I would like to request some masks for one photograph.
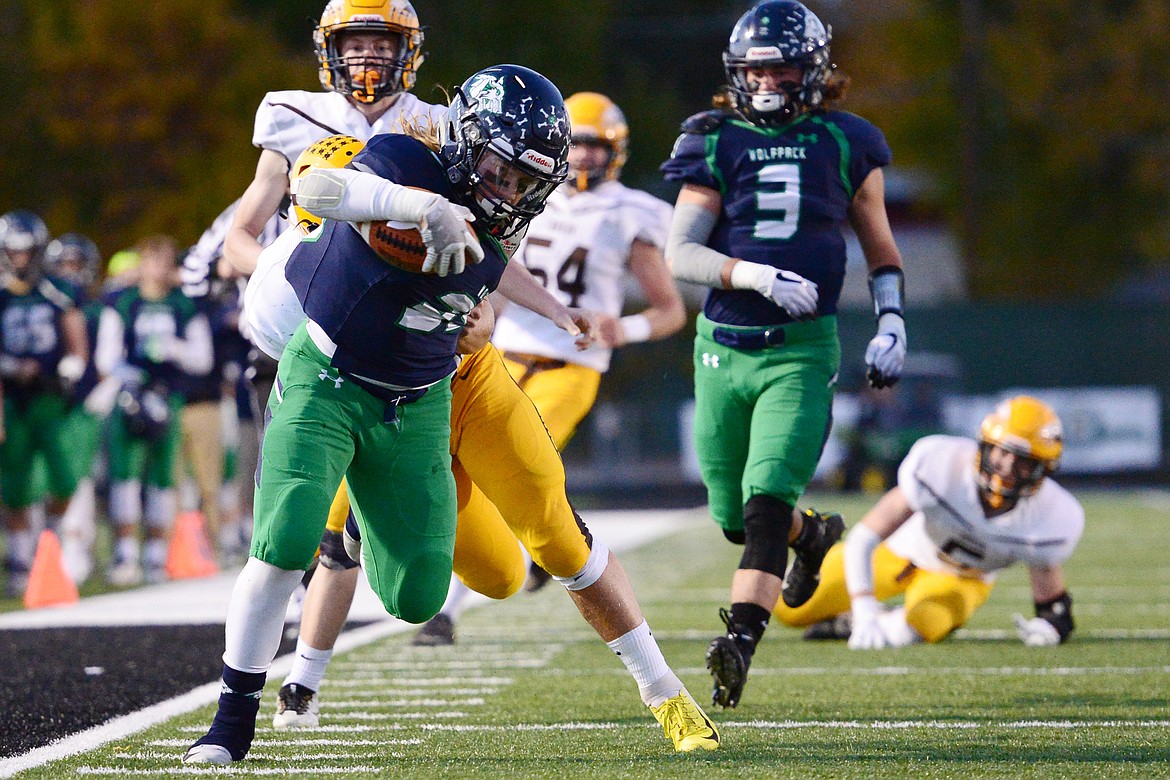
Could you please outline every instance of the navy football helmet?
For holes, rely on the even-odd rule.
[[[568,113],[559,89],[543,75],[522,66],[505,64],[478,71],[457,88],[446,118],[441,150],[453,188],[475,215],[479,226],[500,240],[515,234],[544,209],[546,199],[567,176],[570,129]]]
[[[79,233],[66,233],[50,242],[45,251],[45,266],[48,272],[82,288],[88,288],[97,280],[101,263],[101,255],[95,243],[87,237]]]
[[[15,210],[0,216],[0,264],[5,272],[16,280],[27,285],[33,284],[38,280],[42,270],[45,250],[49,242],[49,231],[41,218],[29,210]]]
[[[166,387],[160,383],[144,386],[136,382],[127,382],[117,394],[116,403],[127,431],[131,436],[153,442],[161,440],[167,433],[170,427],[172,416]]]
[[[741,17],[733,29],[723,61],[733,106],[749,121],[760,126],[776,126],[790,121],[803,112],[817,108],[822,102],[824,90],[833,69],[830,56],[831,29],[803,4],[794,0],[766,0],[758,3]],[[761,92],[748,83],[747,72],[749,67],[798,66],[802,73],[799,81],[782,87],[780,92]]]

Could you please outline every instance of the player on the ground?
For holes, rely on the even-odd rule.
[[[619,180],[628,155],[628,126],[623,113],[606,95],[583,91],[566,98],[573,133],[569,179],[550,198],[545,211],[532,222],[516,256],[563,304],[600,313],[601,346],[582,352],[548,320],[521,306],[504,306],[499,314],[492,342],[503,352],[509,372],[536,405],[559,451],[563,450],[596,400],[602,374],[607,371],[614,347],[669,337],[685,325],[685,308],[662,255],[672,212],[668,204],[644,192],[626,187]],[[462,606],[456,583],[449,603],[415,638],[418,644],[448,644],[454,641],[453,627]],[[650,306],[642,311],[621,317],[628,277],[635,278]],[[532,591],[548,582],[548,574],[533,564],[528,587]]]
[[[1083,532],[1084,513],[1079,501],[1049,477],[1057,469],[1063,446],[1061,421],[1049,406],[1031,396],[1018,396],[1004,401],[982,421],[978,441],[954,436],[929,436],[916,443],[898,469],[897,483],[824,559],[821,586],[810,601],[795,610],[779,604],[774,614],[789,626],[811,626],[809,638],[848,638],[851,649],[874,649],[940,641],[965,624],[989,596],[999,571],[1018,562],[1028,565],[1036,617],[1014,616],[1019,637],[1028,646],[1052,646],[1066,641],[1075,627],[1062,567],[1074,550]],[[882,601],[904,594],[904,606],[883,609]]]
[[[178,288],[176,243],[171,237],[158,235],[141,240],[137,248],[141,258],[138,282],[108,297],[99,325],[93,360],[101,378],[115,377],[121,384],[117,406],[111,418],[108,435],[110,492],[109,511],[116,533],[113,562],[107,576],[112,585],[123,586],[166,580],[167,541],[176,511],[175,466],[179,444],[179,413],[185,401],[178,384],[182,374],[205,375],[212,370],[214,361],[212,336],[207,319]],[[144,543],[139,540],[139,526],[144,523]]]
[[[388,612],[411,622],[426,622],[441,606],[449,582],[455,541],[456,493],[449,452],[451,393],[458,333],[468,313],[496,287],[508,261],[498,238],[515,232],[540,209],[567,169],[568,125],[560,93],[545,77],[520,66],[498,66],[474,74],[448,112],[458,140],[442,148],[404,134],[381,135],[354,158],[361,170],[314,170],[299,186],[305,201],[346,206],[348,193],[364,204],[379,204],[378,216],[417,225],[427,249],[428,264],[444,274],[407,272],[384,261],[348,222],[328,220],[294,249],[285,271],[307,317],[281,355],[263,442],[251,556],[238,579],[229,614],[219,710],[209,731],[186,752],[184,762],[223,764],[244,759],[253,739],[260,694],[282,633],[285,604],[318,550],[328,513],[343,476],[364,548],[367,576]],[[465,126],[494,131],[470,146],[463,135]],[[509,130],[510,145],[488,143],[503,127]],[[372,217],[352,214],[346,217],[356,223]],[[477,236],[466,220],[475,214]]]
[[[730,541],[745,547],[732,581],[730,610],[721,613],[728,631],[711,642],[707,655],[716,704],[733,708],[740,699],[752,657],[780,596],[791,607],[804,603],[816,590],[822,557],[845,529],[841,517],[794,509],[812,476],[829,429],[831,405],[840,356],[836,312],[847,259],[840,224],[849,219],[866,257],[879,328],[866,353],[869,380],[876,386],[890,385],[900,377],[905,354],[901,260],[885,213],[883,168],[892,156],[881,132],[865,119],[831,108],[843,96],[845,79],[833,76],[829,31],[809,9],[794,0],[765,0],[744,14],[733,29],[724,57],[727,86],[713,110],[689,118],[663,171],[667,179],[683,184],[675,209],[667,255],[676,277],[711,287],[698,323],[694,354],[696,408],[695,445],[712,517]],[[786,572],[789,545],[796,552],[792,569]]]
[[[502,599],[518,590],[525,574],[516,537],[566,585],[587,620],[629,668],[645,700],[678,750],[718,747],[718,735],[663,658],[638,607],[635,595],[617,559],[590,535],[565,498],[563,465],[534,407],[508,375],[496,350],[486,341],[492,327],[491,309],[487,307],[470,334],[461,338],[460,349],[466,354],[453,380],[451,452],[457,487],[459,514],[454,561],[455,572],[476,591]],[[343,550],[341,538],[348,503],[341,493],[333,504],[322,549],[322,566],[308,588],[295,664],[282,686],[274,725],[278,728],[315,726],[319,704],[316,694],[351,601],[357,576],[356,563]],[[265,251],[248,287],[248,308],[257,342],[278,353],[298,315],[277,274],[286,240],[283,236]],[[485,153],[484,146],[515,147],[522,143],[523,127],[512,128],[493,121],[469,131],[449,124],[447,149],[452,157],[470,162]],[[522,266],[510,264],[498,289],[508,297],[554,318],[571,332],[575,330],[572,312],[531,279]],[[329,160],[357,142],[352,139],[327,139],[317,146],[330,145],[318,164],[337,165]],[[495,91],[473,84],[482,103]],[[463,116],[457,99],[451,117]],[[298,213],[304,191],[298,181]],[[321,212],[333,217],[337,212],[327,207]],[[314,146],[301,159],[315,155]]]
[[[46,525],[56,531],[80,479],[67,422],[72,389],[84,374],[89,352],[83,316],[77,306],[77,293],[69,283],[45,274],[44,259],[50,232],[40,217],[27,210],[16,210],[0,216],[0,380],[3,390],[3,413],[0,417],[0,494],[5,510],[7,595],[20,597],[24,592],[35,549],[35,540],[30,525],[29,508],[42,498],[40,482],[33,478],[36,455],[42,455],[48,478]]]

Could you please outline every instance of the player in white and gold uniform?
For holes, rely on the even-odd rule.
[[[492,342],[503,352],[508,370],[539,409],[558,448],[562,450],[595,401],[602,374],[609,368],[612,349],[629,343],[664,338],[680,330],[686,321],[684,305],[662,256],[673,209],[668,204],[644,192],[625,187],[618,179],[628,154],[628,128],[622,112],[610,99],[597,93],[583,92],[566,98],[573,138],[569,159],[570,179],[548,198],[544,212],[532,221],[516,256],[564,305],[588,309],[600,314],[602,340],[600,346],[583,352],[576,350],[571,338],[549,321],[522,307],[509,306],[499,315]],[[621,317],[625,294],[623,284],[629,273],[637,280],[651,305],[643,312]]]
[[[898,482],[824,559],[820,587],[808,602],[795,610],[779,604],[774,614],[789,626],[807,626],[830,620],[811,635],[815,638],[845,637],[844,622],[833,618],[850,611],[849,646],[854,649],[896,647],[922,641],[936,643],[964,624],[991,593],[997,572],[1017,562],[1029,566],[1036,618],[1015,617],[1020,640],[1031,646],[1055,645],[1067,640],[1073,629],[1070,601],[1061,566],[1076,548],[1084,527],[1084,509],[1070,493],[1047,477],[1056,469],[1062,449],[1061,421],[1049,407],[1035,398],[1019,396],[1001,403],[982,423],[979,441],[953,436],[929,436],[916,443],[899,468]],[[880,602],[902,593],[905,606],[887,612]]]

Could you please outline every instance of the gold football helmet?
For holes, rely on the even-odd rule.
[[[306,211],[297,204],[296,197],[299,183],[312,168],[343,168],[365,147],[364,142],[353,137],[341,134],[325,137],[311,145],[300,154],[290,170],[290,191],[297,228],[306,235],[320,225],[322,220]]]
[[[565,104],[569,114],[573,142],[601,143],[609,147],[610,155],[605,167],[594,170],[570,170],[569,180],[580,190],[584,191],[604,181],[618,179],[628,156],[628,126],[622,111],[607,96],[594,92],[579,92],[567,98]]]
[[[423,61],[422,46],[424,37],[415,11],[409,0],[329,0],[313,36],[319,65],[320,82],[326,90],[339,92],[364,103],[372,103],[384,97],[413,89],[417,70]],[[348,58],[342,56],[341,36],[348,32],[371,32],[384,34],[395,42],[394,53]]]
[[[1048,405],[1031,396],[1018,396],[1001,402],[982,422],[979,441],[980,445],[977,465],[979,486],[987,493],[988,503],[996,509],[1005,502],[1035,493],[1044,478],[1057,470],[1063,446],[1063,433],[1061,420]],[[1010,453],[1016,456],[1009,475],[1001,474],[991,450],[996,448]]]

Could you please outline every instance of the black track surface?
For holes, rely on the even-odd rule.
[[[222,625],[193,626],[83,627],[0,631],[0,659],[4,670],[0,675],[0,758],[16,755],[219,679],[222,668],[224,629]],[[279,655],[295,650],[295,640],[283,639]]]

